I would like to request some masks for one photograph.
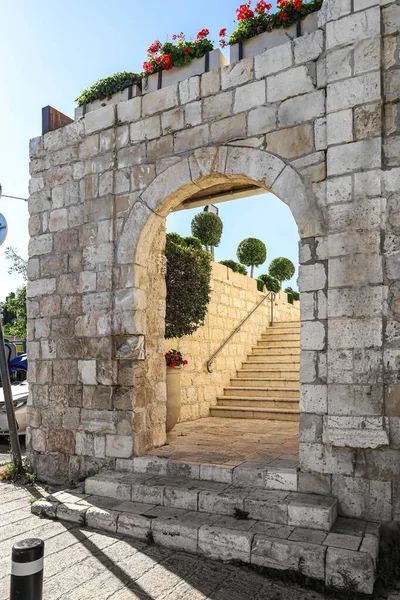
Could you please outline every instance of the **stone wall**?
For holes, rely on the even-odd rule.
[[[298,227],[301,240],[299,284],[301,292],[301,415],[300,434],[301,490],[337,495],[341,513],[371,519],[400,518],[400,395],[399,374],[400,350],[399,221],[400,169],[398,105],[400,96],[398,39],[400,26],[399,3],[393,0],[325,0],[318,16],[318,30],[233,64],[196,76],[153,93],[88,113],[83,119],[31,141],[30,251],[28,296],[31,397],[29,436],[30,458],[40,478],[55,481],[74,480],[104,466],[114,466],[116,458],[129,458],[165,441],[165,368],[163,364],[163,232],[165,217],[187,199],[206,190],[255,186],[271,191],[288,204]]]
[[[242,329],[229,343],[213,363],[211,375],[207,370],[206,363],[236,328],[266,295],[257,290],[256,280],[234,272],[231,269],[217,263],[213,263],[211,286],[212,292],[205,324],[192,335],[177,340],[166,340],[166,349],[173,348],[181,351],[189,363],[184,369],[181,377],[182,393],[182,401],[181,422],[194,420],[209,415],[210,406],[215,405],[217,396],[222,394],[224,388],[236,373],[270,323],[271,306],[269,300],[259,308],[245,324]],[[281,293],[276,295],[274,306],[274,319],[281,321],[292,321],[300,319],[299,302],[292,305],[287,302],[287,294]]]

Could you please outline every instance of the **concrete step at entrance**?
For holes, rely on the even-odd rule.
[[[283,339],[289,335],[295,335],[300,336],[300,327],[295,327],[279,328],[274,326],[274,327],[268,329],[264,331],[263,335],[270,336],[278,336],[283,338],[281,339]]]
[[[269,368],[268,365],[263,365],[262,369],[258,368],[260,367],[244,369],[237,371],[238,378],[253,379],[263,379],[267,378],[278,379],[285,379],[289,381],[299,381],[299,370],[297,369],[290,370],[288,369],[286,370],[273,368]]]
[[[235,387],[262,388],[267,387],[270,385],[275,388],[282,389],[291,388],[295,389],[300,390],[300,384],[298,381],[298,375],[297,377],[297,381],[294,375],[293,380],[288,379],[287,377],[283,378],[270,378],[266,377],[262,378],[231,378],[231,386]]]
[[[333,498],[256,488],[250,485],[235,486],[204,481],[175,479],[147,474],[136,474],[111,472],[87,479],[85,494],[82,489],[57,492],[32,504],[31,510],[34,514],[133,538],[141,541],[224,561],[240,561],[245,564],[265,566],[282,571],[297,572],[329,584],[341,580],[343,564],[350,563],[356,591],[371,593],[375,579],[375,568],[379,542],[379,525],[342,518],[336,520],[337,506]],[[238,480],[245,481],[252,472],[260,472],[259,468],[236,467]],[[127,497],[159,497],[160,502],[135,502]],[[149,457],[125,461],[132,467],[135,461],[146,461]],[[271,472],[269,466],[263,474],[267,482]],[[207,473],[211,465],[196,465]],[[147,465],[159,469],[153,458]],[[197,505],[197,510],[184,507]],[[181,509],[173,504],[185,505]]]
[[[265,355],[274,356],[300,356],[300,347],[290,347],[288,348],[279,346],[273,347],[267,346],[263,347],[259,346],[252,349],[252,353],[251,356],[267,356]]]
[[[275,398],[280,398],[297,399],[299,402],[300,394],[299,389],[289,387],[285,389],[271,386],[262,388],[256,387],[230,387],[224,389],[224,396],[245,398],[252,397]]]
[[[214,406],[210,407],[210,416],[223,418],[242,419],[250,419],[269,420],[299,422],[300,420],[300,414],[299,409],[295,410],[291,409],[277,409],[259,408],[240,406],[240,399],[233,397],[230,399],[236,399],[238,405],[229,407],[223,406]],[[222,397],[225,399],[230,397]]]
[[[301,323],[302,322],[298,321],[274,321],[274,324],[272,328],[268,328],[268,329],[277,328],[286,328],[299,327],[300,329]]]
[[[217,400],[218,406],[239,407],[250,407],[257,409],[261,408],[274,409],[290,409],[299,412],[299,400],[280,398],[269,398],[257,397],[249,398],[241,397],[243,398],[233,397],[219,397]]]

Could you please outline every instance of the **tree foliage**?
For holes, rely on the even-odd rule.
[[[283,257],[279,257],[272,260],[269,266],[269,274],[279,280],[280,284],[280,289],[282,286],[282,282],[289,280],[294,276],[295,272],[295,267],[293,263],[288,259]]]
[[[3,313],[3,317],[4,331],[5,335],[14,336],[19,336],[22,338],[26,338],[27,315],[26,304],[26,286],[22,286],[17,289],[16,293],[12,292],[6,297],[5,301],[0,303],[0,308]]]
[[[19,255],[17,250],[11,247],[7,247],[5,250],[5,255],[7,260],[11,261],[11,265],[9,268],[8,273],[13,274],[15,273],[21,275],[26,282],[27,280],[27,266],[28,260],[24,259]]]
[[[214,213],[204,211],[196,214],[191,223],[191,229],[193,236],[199,239],[208,252],[209,247],[212,246],[217,247],[220,242],[223,230],[223,223],[219,216]]]
[[[210,281],[211,275],[211,257],[209,253],[192,245],[192,239],[186,240],[177,234],[167,234],[166,252],[167,262],[167,272],[166,281],[167,289],[166,312],[166,326],[165,335],[166,339],[179,338],[193,333],[204,324],[211,293]]]
[[[244,266],[237,262],[232,260],[224,260],[219,263],[229,268],[233,271],[247,276],[248,274],[247,270]]]
[[[264,263],[266,259],[267,255],[267,250],[265,244],[260,240],[256,238],[247,238],[239,244],[237,251],[237,256],[240,262],[245,265],[251,267],[251,277],[253,277],[254,271],[254,266],[258,266]]]
[[[280,282],[275,278],[267,274],[263,274],[259,276],[257,281],[260,282],[259,289],[261,291],[263,291],[263,287],[265,286],[267,290],[271,292],[278,293],[280,290]]]

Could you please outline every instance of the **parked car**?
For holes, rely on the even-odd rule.
[[[29,392],[29,386],[26,380],[11,386],[16,419],[18,427],[18,434],[23,435],[25,434],[27,423],[27,410],[26,410]],[[0,387],[0,435],[9,435],[9,429],[5,403],[4,396],[4,391],[2,387]]]

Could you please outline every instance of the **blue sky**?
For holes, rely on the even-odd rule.
[[[4,194],[28,197],[28,139],[41,134],[41,108],[49,104],[72,117],[76,98],[83,89],[102,77],[124,70],[140,71],[149,45],[154,39],[166,40],[166,36],[183,30],[189,38],[194,38],[199,30],[205,27],[210,29],[213,38],[217,41],[220,28],[227,27],[229,32],[234,28],[235,8],[240,4],[238,0],[190,2],[153,0],[150,4],[133,0],[96,0],[57,2],[46,0],[2,0],[2,19],[0,53],[0,179]],[[222,243],[216,254],[216,259],[235,258],[237,244],[245,237],[259,237],[267,244],[269,260],[278,255],[285,255],[297,263],[297,230],[290,212],[284,204],[269,195],[219,205],[220,213],[226,227]],[[0,210],[8,219],[9,231],[7,241],[0,248],[0,300],[21,283],[20,277],[7,275],[8,265],[4,259],[4,248],[9,245],[18,248],[22,255],[27,256],[28,236],[28,215],[26,202],[2,198],[0,202]],[[191,216],[188,212],[172,215],[169,219],[169,228],[184,234],[189,233]],[[257,272],[266,272],[265,267]]]

